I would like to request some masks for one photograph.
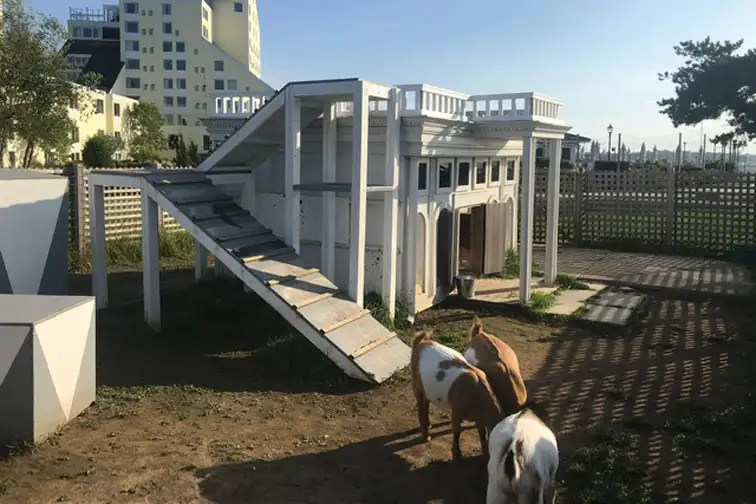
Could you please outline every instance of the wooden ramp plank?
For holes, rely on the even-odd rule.
[[[318,330],[323,331],[330,329],[333,325],[357,315],[363,311],[361,307],[344,295],[338,295],[323,300],[300,309],[299,313]]]
[[[240,258],[246,263],[264,260],[275,256],[287,254],[293,251],[292,247],[288,247],[282,242],[278,240],[256,245],[252,250],[248,250],[241,254],[237,251],[232,251],[233,254]]]
[[[294,253],[288,254],[262,261],[247,264],[247,268],[259,279],[264,283],[269,285],[307,274],[313,271],[312,267],[298,255]]]
[[[238,206],[234,201],[223,201],[221,202],[211,202],[177,205],[182,212],[194,221],[201,221],[219,218],[239,217],[251,215],[247,211]]]
[[[340,291],[333,283],[320,273],[315,273],[301,278],[278,284],[270,288],[289,304],[296,307],[305,302],[329,295],[334,295]]]
[[[411,357],[411,348],[398,337],[394,337],[364,354],[354,360],[355,364],[362,369],[373,378],[373,380],[379,383],[392,376],[394,373],[408,365]]]
[[[222,245],[225,249],[238,256],[245,257],[256,254],[260,247],[275,244],[276,249],[286,246],[282,241],[270,232],[268,233],[252,237],[246,237],[237,239],[233,239],[222,243]]]
[[[327,335],[329,340],[341,350],[348,355],[350,355],[362,347],[384,336],[389,330],[379,322],[371,316],[366,316],[332,331]]]

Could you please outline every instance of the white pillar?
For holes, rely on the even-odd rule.
[[[293,186],[300,184],[301,126],[301,101],[294,96],[293,88],[288,88],[285,105],[285,219],[285,233],[287,244],[293,248],[298,255],[300,251],[300,196],[299,191],[295,191]]]
[[[107,308],[108,302],[107,265],[106,247],[104,201],[104,190],[103,186],[95,185],[90,179],[89,184],[89,201],[90,239],[92,254],[92,291],[93,295],[96,299],[96,305],[97,309]]]
[[[386,138],[385,171],[385,185],[393,187],[392,192],[386,192],[384,196],[384,217],[382,294],[389,311],[390,318],[394,319],[396,299],[396,287],[398,228],[397,222],[399,193],[398,188],[399,167],[400,129],[399,104],[400,94],[397,88],[390,89],[387,111]]]
[[[336,224],[336,194],[331,191],[324,191],[322,195],[322,228],[321,251],[321,273],[331,281],[335,281],[335,246]],[[334,103],[326,103],[324,108],[323,121],[323,156],[322,179],[323,183],[332,183],[336,181],[337,136],[336,108]]]
[[[561,151],[562,139],[550,139],[549,165],[547,199],[546,249],[545,270],[545,285],[553,285],[557,276],[558,234],[559,221],[560,181]]]
[[[195,239],[195,281],[199,281],[206,277],[208,272],[208,257],[209,255],[207,250],[199,241]]]
[[[417,158],[410,158],[409,165],[408,186],[407,209],[406,213],[407,217],[405,224],[407,230],[404,250],[406,267],[405,282],[407,296],[407,300],[410,305],[410,309],[414,314],[417,294],[416,285],[418,260],[417,235],[419,231],[417,226],[418,218],[418,206],[417,201],[418,193],[417,189],[418,169]]]
[[[349,295],[358,305],[363,306],[364,294],[365,244],[368,146],[368,113],[369,99],[364,81],[358,81],[355,88],[353,114],[352,151],[351,204],[350,243]]]
[[[521,226],[520,257],[520,302],[524,304],[529,301],[530,296],[532,273],[532,246],[533,238],[534,206],[535,162],[535,137],[524,137],[523,142],[523,162],[521,183],[522,187],[520,218]]]
[[[160,303],[159,262],[158,235],[158,217],[159,213],[157,203],[151,199],[145,190],[142,190],[142,246],[143,268],[144,313],[146,321],[154,331],[160,331]]]
[[[247,180],[242,187],[241,202],[241,207],[248,211],[253,215],[255,214],[256,196],[256,177],[253,173],[248,175]]]

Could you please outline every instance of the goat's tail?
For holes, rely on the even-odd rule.
[[[415,333],[412,343],[412,349],[415,349],[420,344],[425,341],[430,340],[432,335],[432,331],[428,330],[424,330]]]
[[[483,328],[483,324],[480,318],[476,316],[474,319],[473,324],[470,331],[470,338],[471,338],[482,332]]]

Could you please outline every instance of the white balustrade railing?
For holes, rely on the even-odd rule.
[[[429,85],[400,85],[401,95],[400,115],[407,117],[427,117],[458,121],[485,122],[497,122],[517,120],[535,120],[555,124],[564,124],[561,115],[563,102],[532,92],[482,95],[469,95]],[[214,112],[214,117],[222,117],[237,118],[250,116],[260,108],[273,95],[264,93],[236,92],[221,92],[211,95],[210,110]],[[386,113],[387,103],[383,100],[371,100],[368,107],[370,115],[381,115]],[[353,102],[337,102],[336,107],[336,117],[351,117],[353,109]]]
[[[563,102],[534,93],[510,93],[506,94],[476,95],[471,97],[472,108],[467,111],[468,119],[477,122],[530,119],[548,122],[562,122],[560,115]]]
[[[210,98],[211,102],[208,107],[211,111],[213,117],[224,117],[233,118],[246,117],[252,115],[259,109],[272,97],[272,93],[250,92],[225,92],[212,94]]]

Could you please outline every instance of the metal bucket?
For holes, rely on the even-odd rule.
[[[458,294],[462,297],[469,299],[473,298],[475,296],[476,276],[472,274],[460,274],[455,277],[455,282]]]

